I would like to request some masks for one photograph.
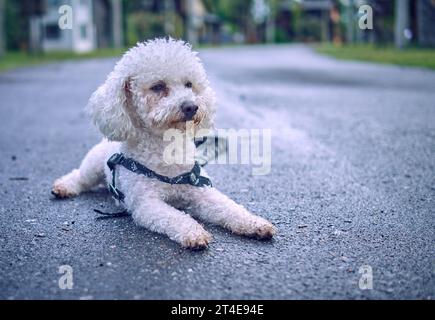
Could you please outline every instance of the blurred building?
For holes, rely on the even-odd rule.
[[[97,48],[112,47],[119,47],[123,45],[122,14],[122,9],[121,0],[47,0],[45,13],[40,17],[41,39],[41,46],[44,51],[54,51],[65,50],[77,52],[89,52]],[[71,7],[73,16],[72,29],[61,29],[59,26],[59,19],[62,13],[58,11],[63,5],[67,5]]]
[[[331,41],[334,37],[334,29],[332,25],[334,21],[334,15],[337,15],[338,13],[334,0],[283,0],[279,2],[276,14],[277,39],[279,42],[294,41],[310,42],[311,41]]]
[[[219,38],[220,28],[220,21],[217,15],[208,12],[202,0],[186,0],[184,3],[184,8],[182,8],[186,17],[185,34],[187,40],[192,43],[216,43],[220,42]],[[165,0],[170,1],[172,0]]]
[[[307,42],[314,41],[332,41],[336,43],[347,42],[365,42],[381,44],[388,44],[396,41],[396,46],[403,47],[411,43],[425,47],[435,47],[435,0],[398,0],[394,1],[378,0],[280,0],[276,12],[276,41],[280,42],[293,41]],[[363,3],[371,6],[373,10],[373,29],[361,30],[358,26],[358,21],[362,15],[358,12]]]
[[[190,43],[218,42],[218,36],[220,25],[218,16],[209,12],[208,11],[202,0],[130,0],[126,2],[127,40],[127,44],[132,45],[139,41],[143,41],[150,38],[168,36],[187,39]]]
[[[331,40],[330,18],[334,5],[332,0],[303,0],[299,1],[304,18],[303,23],[307,30],[310,24],[314,24],[313,28],[318,27],[317,36],[317,40],[323,41],[323,42]]]
[[[428,47],[435,47],[435,0],[397,0],[393,1],[379,0],[19,0],[0,0],[0,12],[5,11],[5,15],[0,15],[0,53],[5,46],[9,50],[27,50],[31,52],[62,50],[80,52],[87,52],[98,48],[130,46],[150,38],[168,36],[185,39],[192,43],[219,43],[234,42],[238,43],[279,42],[326,42],[343,43],[364,42],[376,44],[391,44],[395,42],[397,47],[405,47],[410,44]],[[373,30],[363,30],[358,27],[358,21],[362,15],[359,11],[361,4],[369,4],[373,10]],[[63,15],[58,11],[64,4],[72,8],[73,24],[71,29],[64,30],[59,27],[59,18]],[[5,19],[2,33],[1,17]]]

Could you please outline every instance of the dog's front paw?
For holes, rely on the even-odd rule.
[[[264,223],[255,226],[254,232],[253,232],[252,236],[257,238],[259,239],[263,239],[265,240],[270,239],[276,234],[277,230],[275,226],[266,220]]]
[[[256,216],[251,216],[250,219],[233,231],[238,234],[263,240],[267,240],[272,238],[276,234],[277,230],[273,224],[266,220],[260,217]]]
[[[61,199],[68,198],[76,196],[79,193],[61,179],[57,179],[54,183],[52,187],[51,192],[55,197]]]
[[[212,238],[211,234],[204,230],[199,230],[201,231],[196,231],[187,233],[187,234],[182,237],[181,242],[182,246],[189,249],[200,250],[207,248],[208,244],[211,242]]]

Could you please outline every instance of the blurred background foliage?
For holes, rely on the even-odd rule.
[[[369,47],[424,48],[435,48],[435,0],[218,0],[0,0],[0,56],[6,57],[8,52],[27,52],[34,55],[53,55],[53,52],[69,52],[82,55],[102,51],[105,56],[111,49],[115,52],[150,38],[168,36],[185,39],[195,45],[213,45],[279,43],[311,43],[322,44],[325,50],[332,53],[331,47],[353,46],[365,44]],[[58,26],[59,9],[64,3],[73,9],[73,30],[60,30]],[[364,5],[369,5],[373,14],[373,29],[362,30],[358,25],[363,13],[358,11]]]

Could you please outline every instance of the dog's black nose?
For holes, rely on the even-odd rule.
[[[182,113],[183,111],[184,116],[187,121],[192,120],[192,119],[195,115],[198,109],[198,106],[191,101],[186,101],[182,103],[181,108]]]

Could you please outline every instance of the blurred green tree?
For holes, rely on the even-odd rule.
[[[220,0],[216,1],[212,0],[204,0],[205,7],[211,12],[213,12],[219,16],[225,26],[233,33],[241,33],[246,35],[248,42],[253,42],[256,38],[254,25],[251,14],[252,0]]]
[[[18,1],[10,0],[6,0],[4,6],[5,4],[5,15],[4,19],[5,35],[5,45],[7,50],[16,50],[27,49],[28,35],[28,23],[27,19],[23,19],[22,14],[23,10],[22,6],[22,2]]]
[[[4,55],[5,51],[5,41],[4,22],[5,13],[4,10],[5,6],[5,2],[4,0],[0,0],[0,57]]]

